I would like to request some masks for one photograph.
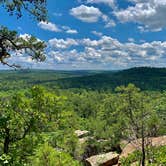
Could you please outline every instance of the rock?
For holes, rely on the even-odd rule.
[[[86,165],[89,166],[112,166],[118,164],[119,156],[119,154],[112,152],[107,153],[98,155],[92,156],[91,157],[86,159]]]
[[[78,141],[80,144],[83,144],[87,142],[90,138],[91,137],[82,137],[84,138],[79,138]]]
[[[83,130],[85,131],[77,130],[76,129],[75,133],[78,138],[82,138],[88,136],[89,135],[89,131]]]
[[[125,142],[127,141],[123,141],[123,143],[126,143],[126,144],[122,151],[121,156],[120,154],[120,158],[125,157],[126,157],[130,154],[137,150],[141,150],[141,139],[136,139],[138,140],[134,140],[129,143],[127,143]],[[161,136],[159,137],[150,137],[145,139],[146,143],[145,141],[146,144],[149,140],[150,141],[152,146],[157,146],[155,147],[161,146],[165,146],[166,144],[166,136]]]

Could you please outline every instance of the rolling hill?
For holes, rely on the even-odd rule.
[[[16,90],[22,88],[26,88],[38,84],[53,88],[57,87],[63,89],[75,88],[79,88],[95,90],[112,90],[118,86],[122,85],[126,85],[131,82],[143,90],[166,90],[166,68],[157,68],[141,67],[139,68],[133,68],[125,70],[117,71],[65,71],[43,70],[34,70],[12,71],[0,71],[0,90],[8,90],[9,87]]]

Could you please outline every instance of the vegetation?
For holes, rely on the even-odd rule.
[[[142,90],[149,91],[158,91],[163,92],[166,88],[166,78],[165,74],[166,72],[166,68],[153,68],[144,67],[140,68],[134,68],[122,71],[118,71],[114,72],[110,71],[55,71],[51,70],[47,71],[41,70],[32,70],[26,69],[28,70],[8,71],[0,71],[0,77],[1,83],[0,88],[5,91],[10,89],[15,90],[21,89],[23,88],[30,87],[37,84],[51,88],[58,89],[56,88],[65,89],[81,89],[103,91],[114,91],[117,86],[125,85],[126,87],[130,83],[134,84],[134,85]],[[17,86],[17,82],[20,82],[20,86]],[[10,86],[9,86],[5,83],[10,83]]]
[[[80,76],[81,77],[67,78],[63,78],[57,81],[61,88],[83,88],[95,90],[103,90],[101,89],[108,90],[114,90],[117,86],[124,85],[129,85],[127,84],[132,83],[134,84],[142,90],[144,90],[157,91],[155,90],[161,91],[166,89],[166,77],[165,72],[166,74],[166,68],[155,68],[145,67],[142,67],[138,68],[134,68],[121,71],[113,71],[115,72],[110,71],[106,71],[89,75],[84,75],[84,77]]]
[[[153,151],[153,154],[151,154],[150,159],[149,157],[147,161],[146,159],[146,165],[149,166],[156,166],[160,165],[164,166],[166,163],[165,152],[166,154],[166,146],[162,146],[160,147],[154,148],[154,146],[151,150],[152,153]],[[140,165],[140,161],[141,155],[139,151],[137,151],[131,154],[126,158],[122,158],[121,160],[121,164],[124,166],[127,166],[132,164],[133,163],[134,163],[139,166]]]
[[[7,66],[16,68],[21,67],[17,64],[15,64],[7,61],[8,57],[9,58],[15,53],[16,55],[19,54],[29,55],[32,59],[33,60],[34,59],[38,61],[44,61],[45,57],[44,50],[46,46],[44,42],[38,39],[33,36],[22,36],[18,35],[16,31],[12,31],[2,25],[0,25],[0,61],[3,65],[7,65]],[[44,0],[10,0],[12,1],[6,0],[0,0],[0,5],[4,7],[9,14],[11,15],[15,14],[18,18],[22,17],[23,10],[25,10],[36,19],[39,21],[46,21],[47,16],[46,5],[46,1]]]
[[[34,16],[34,18],[40,21],[46,20],[47,18],[46,1],[47,0],[12,0],[10,1],[6,0],[2,0],[1,2],[0,0],[0,5],[2,5],[10,15],[14,15],[15,14],[18,18],[22,17],[23,10],[26,10],[29,14]]]
[[[61,72],[33,70],[5,71],[0,71],[0,165],[5,166],[52,166],[57,165],[68,166],[69,164],[73,166],[79,166],[83,165],[86,158],[92,155],[111,151],[115,151],[121,153],[122,149],[120,145],[122,140],[133,141],[140,141],[141,150],[136,151],[126,158],[121,158],[122,165],[130,165],[134,162],[142,166],[149,165],[166,165],[166,160],[165,156],[166,150],[165,146],[157,147],[152,146],[151,138],[166,134],[166,124],[165,120],[166,102],[166,68],[159,69],[142,67],[144,68],[135,68],[122,71],[74,71],[70,72],[62,71]],[[46,59],[44,51],[46,44],[42,41],[31,35],[19,35],[16,31],[12,31],[2,25],[0,26],[0,63],[15,68],[21,67],[7,60],[12,56],[19,54],[29,55],[32,60],[43,61]],[[25,10],[38,21],[47,21],[46,0],[2,0],[0,4],[10,15],[14,15],[19,19]],[[76,130],[87,130],[90,135],[85,140],[76,135]]]
[[[138,162],[142,161],[142,165],[146,165],[146,162],[153,159],[153,163],[161,162],[165,162],[164,151],[164,147],[157,148],[153,149],[151,144],[145,140],[148,138],[164,135],[166,134],[165,117],[165,112],[166,108],[165,101],[166,91],[157,91],[141,90],[132,84],[117,87],[114,91],[106,89],[94,90],[83,88],[69,88],[63,89],[55,83],[62,79],[71,79],[75,80],[78,77],[92,77],[97,71],[85,72],[78,72],[32,71],[1,71],[0,111],[0,161],[1,165],[44,165],[53,165],[53,163],[58,163],[65,166],[69,161],[73,165],[83,165],[84,159],[92,155],[112,151],[116,151],[120,154],[122,150],[120,144],[121,140],[131,141],[141,139],[141,151],[135,153],[128,158],[123,160],[124,164],[135,161],[135,155],[139,155]],[[84,146],[80,146],[79,140],[75,132],[77,130],[88,130],[90,133],[90,139],[86,142]],[[149,154],[155,154],[149,156]]]

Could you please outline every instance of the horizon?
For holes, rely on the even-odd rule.
[[[14,69],[9,68],[7,69],[0,69],[0,71],[15,71],[13,72],[18,71],[31,71],[35,70],[36,71],[41,71],[39,70],[44,71],[55,71],[60,72],[58,71],[67,72],[82,71],[88,71],[86,72],[90,71],[94,71],[94,72],[96,71],[103,72],[107,71],[105,72],[109,71],[107,72],[111,71],[109,72],[114,71],[122,71],[136,69],[146,68],[151,69],[166,69],[166,67],[161,67],[145,66],[142,66],[138,67],[134,67],[122,69],[96,69],[98,70],[90,69],[74,69],[76,70],[72,69],[74,70],[68,69],[65,70],[61,69],[57,70],[59,69],[52,69],[36,68],[30,68]]]

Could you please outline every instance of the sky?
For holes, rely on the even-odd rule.
[[[1,25],[6,26],[11,30],[17,30],[19,35],[32,35],[46,42],[47,46],[46,51],[46,62],[40,63],[31,60],[31,58],[24,55],[18,55],[20,56],[13,55],[10,60],[11,61],[24,67],[47,69],[62,70],[116,70],[142,66],[161,67],[166,67],[166,61],[166,0],[48,0],[47,4],[48,14],[48,22],[38,22],[26,13],[19,20],[15,16],[11,16],[0,6],[0,17]],[[7,67],[0,65],[1,70]]]

